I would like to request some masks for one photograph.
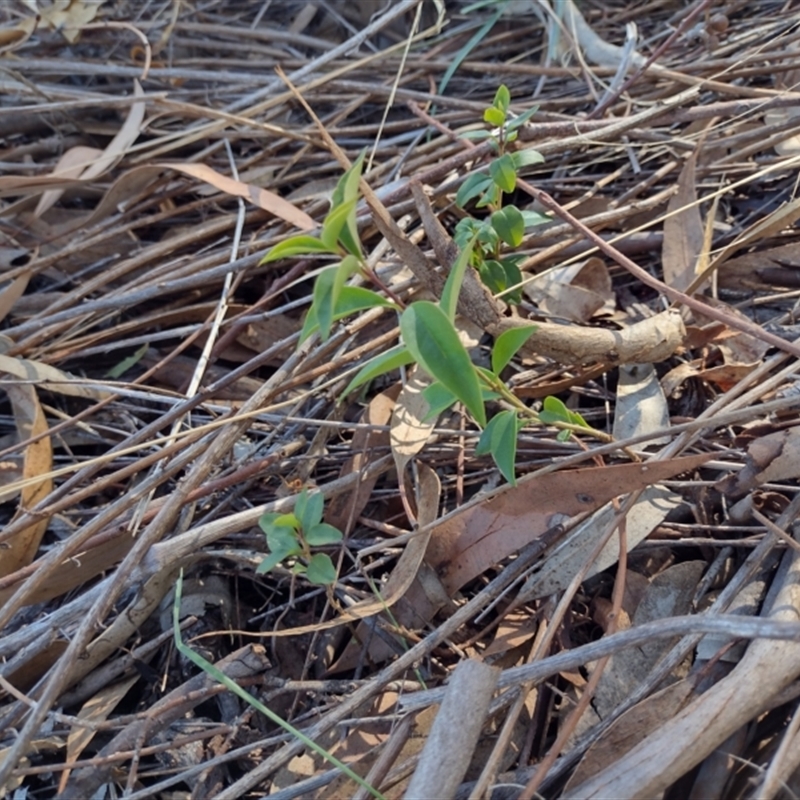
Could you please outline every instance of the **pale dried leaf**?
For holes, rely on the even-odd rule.
[[[23,270],[11,283],[0,290],[0,321],[4,320],[15,304],[24,293],[32,276],[32,272],[28,270]]]
[[[397,399],[392,413],[390,438],[392,452],[398,472],[402,475],[408,462],[423,449],[436,425],[436,419],[425,420],[430,411],[430,407],[422,392],[432,383],[431,378],[418,367],[409,373],[406,383]]]
[[[762,484],[800,477],[800,427],[793,427],[788,429],[758,438],[750,444],[744,468],[718,482],[716,487],[728,496],[737,497]]]
[[[607,505],[577,527],[548,557],[541,570],[532,576],[521,589],[519,595],[524,600],[534,599],[564,590],[584,564],[587,552],[591,552],[597,541],[614,518],[616,510],[613,506]],[[626,543],[629,552],[648,536],[664,519],[668,513],[678,507],[682,501],[681,497],[661,486],[648,486],[626,516]],[[619,538],[613,535],[586,573],[588,578],[608,568],[617,562],[619,555]]]
[[[31,360],[23,359],[0,354],[0,371],[11,375],[24,381],[28,381],[44,389],[61,394],[95,400],[100,400],[109,396],[110,392],[92,388],[84,385],[87,381],[71,375],[47,364]]]
[[[669,650],[673,643],[670,639],[658,639],[637,648],[632,648],[612,656],[602,675],[593,700],[594,707],[601,719],[606,718],[644,680],[660,658]],[[632,619],[633,626],[669,617],[689,613],[698,582],[706,567],[705,561],[689,561],[674,565],[652,579]]]
[[[22,487],[19,507],[15,519],[46,497],[52,490],[53,482],[51,477],[44,477],[40,480],[31,480],[43,476],[48,476],[52,469],[52,444],[49,436],[45,435],[49,430],[46,419],[33,386],[8,384],[3,388],[10,400],[20,439],[22,442],[42,436],[36,440],[25,445],[23,465],[23,479],[30,482]],[[33,561],[49,522],[49,517],[40,517],[12,537],[0,560],[0,577],[8,575],[29,564]]]
[[[669,412],[665,395],[652,364],[629,364],[620,366],[613,429],[614,439],[625,439],[669,428]],[[650,439],[647,445],[659,445],[669,441],[669,435]]]
[[[704,239],[704,228],[697,200],[695,180],[695,172],[697,153],[696,149],[686,162],[678,178],[678,191],[669,201],[664,228],[662,259],[665,284],[682,291],[692,284],[695,274],[695,267],[703,249]]]
[[[701,465],[710,457],[703,454],[664,461],[655,461],[571,470],[521,479],[516,487],[504,486],[480,504],[467,506],[439,523],[435,528],[426,560],[439,572],[443,585],[451,595],[465,583],[543,534],[566,517],[597,509],[615,497],[640,489]],[[604,567],[614,563],[616,553]]]
[[[614,306],[614,296],[610,275],[605,264],[600,258],[592,257],[584,261],[546,271],[525,284],[522,292],[548,314],[577,322],[587,322],[601,309],[612,311]]]
[[[77,714],[78,719],[95,723],[105,721],[131,688],[139,680],[140,674],[136,673],[128,678],[114,684],[107,685],[100,689],[97,694],[85,703]],[[59,785],[59,792],[63,791],[71,771],[70,767],[95,737],[98,731],[92,728],[79,725],[74,725],[67,737],[67,749],[65,760],[67,767],[62,773]]]
[[[62,154],[51,174],[54,179],[73,180],[80,178],[92,163],[101,156],[103,151],[97,148],[80,145],[69,149]],[[63,194],[64,189],[49,189],[43,192],[34,212],[34,216],[40,216],[53,206]]]

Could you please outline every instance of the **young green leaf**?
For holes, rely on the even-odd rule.
[[[490,174],[493,181],[502,191],[509,193],[513,191],[516,185],[516,169],[511,154],[505,154],[490,163]]]
[[[277,526],[280,527],[294,527],[291,520],[286,521],[286,515],[279,513],[266,513],[261,516],[259,520],[259,525],[264,533],[268,535],[270,531]],[[279,524],[278,520],[283,520]]]
[[[456,205],[461,208],[465,207],[471,200],[483,194],[491,186],[493,182],[491,178],[481,173],[473,173],[466,178],[459,189],[456,195]]]
[[[326,523],[318,523],[304,530],[304,536],[306,543],[310,546],[320,546],[334,544],[342,540],[343,536],[342,532],[338,528]]]
[[[270,552],[281,556],[281,560],[290,556],[299,554],[302,551],[297,538],[297,533],[294,529],[285,527],[274,527],[267,533],[267,544]]]
[[[538,152],[532,149],[524,149],[511,154],[512,163],[516,170],[529,165],[541,163],[544,161],[544,157]]]
[[[476,237],[474,236],[462,249],[449,274],[442,292],[440,306],[451,321],[455,319],[458,300],[465,272],[469,264]]]
[[[491,137],[492,133],[486,130],[472,130],[470,131],[465,131],[458,134],[459,138],[471,140],[484,140]]]
[[[572,424],[571,413],[563,402],[559,399],[552,396],[547,396],[543,402],[543,410],[539,413],[539,417],[542,422],[546,424],[558,423],[559,422]]]
[[[476,456],[491,453],[501,473],[511,485],[516,485],[515,472],[515,464],[517,444],[518,426],[517,417],[515,411],[505,410],[495,415],[486,427],[481,436],[475,450]]]
[[[494,107],[500,110],[505,114],[507,112],[510,105],[510,93],[506,85],[502,84],[497,89],[493,102],[493,107]]]
[[[336,208],[341,205],[350,201],[357,200],[359,193],[359,183],[361,176],[366,150],[364,150],[348,170],[340,178],[332,194],[331,201],[332,208]]]
[[[509,205],[492,213],[491,218],[491,223],[501,240],[512,247],[518,247],[524,238],[524,219],[519,209],[512,205]]]
[[[439,415],[452,406],[458,399],[455,395],[440,382],[437,381],[426,387],[422,393],[429,407],[429,412],[422,421],[429,422],[433,419],[438,418]]]
[[[565,442],[569,440],[572,435],[571,431],[567,429],[558,432],[556,436],[557,441],[561,442]]]
[[[498,128],[503,126],[506,120],[506,114],[499,108],[492,106],[484,110],[483,119],[486,123],[494,127]]]
[[[332,208],[324,220],[320,236],[321,241],[328,248],[330,252],[337,252],[340,236],[348,220],[348,217],[355,208],[358,199],[353,199]]]
[[[331,585],[336,581],[337,575],[336,570],[329,556],[323,553],[317,553],[310,558],[305,573],[308,581],[316,585]]]
[[[522,346],[536,330],[536,325],[523,327],[511,328],[505,331],[497,337],[491,354],[492,370],[497,376],[503,370]]]
[[[318,524],[322,518],[324,503],[324,498],[321,492],[308,493],[307,489],[304,488],[300,493],[297,498],[295,506],[295,514],[299,521],[301,529],[306,532],[314,526]]]
[[[418,301],[406,308],[399,321],[404,342],[411,354],[425,371],[435,379],[441,381],[466,407],[480,426],[485,425],[486,419],[479,381],[476,372],[452,322],[440,307],[429,301]]]
[[[261,259],[260,264],[271,262],[284,258],[296,255],[307,255],[317,253],[327,253],[336,254],[336,247],[330,248],[324,242],[317,238],[307,235],[300,235],[288,238],[276,245]]]
[[[506,130],[509,132],[514,131],[526,123],[538,110],[540,106],[536,105],[527,111],[511,120],[506,126]]]
[[[256,569],[256,574],[264,574],[272,571],[286,556],[281,553],[271,553],[262,560]]]
[[[360,369],[342,393],[341,398],[346,397],[352,391],[366,383],[392,370],[414,363],[415,359],[406,346],[398,345],[371,359]]]
[[[314,284],[312,306],[316,316],[316,321],[319,327],[321,340],[326,341],[329,337],[334,315],[334,310],[336,299],[334,292],[337,271],[337,267],[332,267],[322,271],[317,277]]]
[[[334,318],[340,307],[339,301],[341,296],[342,289],[343,289],[347,280],[360,269],[360,263],[359,259],[348,253],[337,267],[333,290],[335,300],[334,311]]]
[[[552,219],[535,211],[527,210],[522,210],[522,214],[526,229],[527,229],[552,222]]]

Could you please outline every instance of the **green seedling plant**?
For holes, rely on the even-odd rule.
[[[380,282],[365,262],[357,233],[356,215],[363,154],[341,178],[332,197],[331,207],[318,236],[300,235],[285,240],[270,250],[261,263],[296,255],[322,255],[334,257],[337,262],[321,271],[315,281],[311,303],[300,337],[301,343],[317,330],[323,342],[329,337],[334,320],[377,306],[392,308],[399,316],[400,343],[370,359],[353,377],[341,397],[392,370],[417,363],[433,380],[424,392],[432,420],[459,401],[483,430],[475,452],[492,456],[504,478],[514,485],[517,442],[520,430],[529,424],[550,424],[559,428],[558,440],[564,441],[574,433],[586,433],[608,442],[610,436],[589,426],[580,414],[570,410],[556,397],[545,398],[541,412],[527,407],[505,384],[500,374],[536,330],[535,325],[510,329],[497,337],[491,354],[491,369],[474,365],[454,325],[458,296],[466,269],[474,265],[491,288],[500,291],[520,280],[514,256],[501,256],[501,246],[519,247],[527,227],[549,221],[546,217],[503,204],[503,196],[515,189],[517,172],[524,165],[542,162],[541,155],[530,150],[508,153],[507,146],[515,141],[519,128],[533,112],[511,119],[509,115],[510,96],[507,88],[501,85],[483,119],[493,130],[472,132],[471,137],[491,137],[499,157],[489,164],[488,174],[477,173],[466,179],[455,199],[462,207],[477,199],[477,207],[487,207],[491,214],[485,221],[467,217],[456,230],[456,240],[461,249],[447,279],[440,301],[416,300],[405,307],[369,289],[346,284],[356,273],[380,288]],[[271,552],[258,569],[265,573],[286,559],[298,558],[295,569],[326,583],[331,571],[311,569],[308,528],[300,515],[269,515],[262,520]],[[497,402],[503,408],[489,420],[486,404]]]
[[[318,492],[310,494],[305,489],[299,494],[293,513],[265,513],[258,522],[266,536],[269,553],[262,561],[256,571],[259,575],[272,571],[281,563],[291,563],[291,572],[296,575],[304,575],[311,584],[332,586],[337,579],[337,571],[330,557],[324,553],[312,553],[311,548],[334,544],[342,541],[343,535],[339,529],[321,521],[324,503],[323,495]]]
[[[513,204],[504,204],[504,196],[515,190],[519,170],[528,165],[542,163],[543,157],[537,151],[530,149],[508,152],[508,146],[517,140],[519,130],[536,111],[537,106],[516,117],[509,116],[510,94],[506,85],[500,85],[491,105],[484,110],[483,120],[490,129],[463,132],[462,138],[483,140],[488,138],[497,155],[489,164],[487,173],[477,171],[466,178],[456,194],[456,205],[464,210],[473,200],[477,209],[486,208],[490,213],[483,221],[468,215],[460,220],[455,229],[454,240],[461,248],[474,239],[475,243],[470,260],[489,289],[496,294],[503,293],[508,303],[517,304],[522,300],[520,285],[522,278],[518,264],[524,259],[524,255],[503,253],[503,245],[517,249],[523,241],[526,230],[550,221],[548,217],[529,210],[521,210]]]

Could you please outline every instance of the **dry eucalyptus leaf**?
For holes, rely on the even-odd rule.
[[[662,725],[664,720],[676,715],[693,697],[694,687],[690,681],[682,680],[665,688],[646,698],[627,711],[617,720],[589,748],[565,787],[565,796],[569,796],[571,788],[580,785],[602,770],[612,765],[620,756],[628,751],[641,740]]]
[[[541,310],[548,314],[578,322],[588,322],[593,315],[605,307],[613,311],[614,297],[610,275],[605,264],[600,258],[592,257],[585,261],[546,271],[524,285],[523,291],[527,297],[537,304]]]
[[[706,453],[667,460],[578,469],[519,479],[517,487],[505,486],[479,504],[466,506],[435,526],[426,561],[438,571],[443,584],[451,595],[465,583],[554,527],[561,519],[597,509],[613,498],[648,486],[699,466],[710,458]]]
[[[728,496],[735,498],[762,484],[800,477],[800,425],[754,440],[749,446],[744,468],[737,473],[733,473],[717,483],[716,488]]]
[[[431,378],[418,366],[410,374],[396,401],[392,414],[390,439],[392,452],[398,472],[402,475],[408,462],[421,451],[427,442],[436,424],[436,418],[428,419],[430,407],[422,392],[432,383]]]
[[[21,442],[39,437],[38,440],[25,445],[23,464],[23,480],[41,479],[22,486],[20,504],[15,519],[45,498],[52,491],[53,481],[49,474],[53,470],[51,438],[46,435],[49,429],[34,387],[29,385],[8,385],[3,388],[10,400]],[[39,517],[11,539],[0,560],[0,576],[6,576],[31,563],[34,559],[49,522],[49,517]]]
[[[606,718],[642,682],[664,653],[669,650],[673,642],[667,639],[659,639],[636,648],[632,648],[613,655],[600,680],[593,702],[594,707],[601,719]],[[688,613],[699,581],[706,567],[705,561],[689,561],[677,564],[658,574],[651,581],[632,619],[633,626],[669,617],[678,616]]]
[[[520,591],[518,602],[523,602],[564,590],[584,564],[586,553],[592,550],[598,538],[612,521],[617,511],[610,505],[606,506],[581,524],[548,556],[540,571],[531,576]],[[668,513],[678,507],[682,501],[681,497],[661,486],[648,486],[626,517],[626,542],[629,552],[648,536],[664,519]],[[608,568],[617,562],[619,555],[619,539],[613,535],[585,575],[588,578]]]
[[[629,364],[620,366],[613,429],[614,439],[625,439],[659,430],[669,428],[669,412],[665,395],[652,364]],[[669,441],[669,435],[649,440],[648,445],[659,445]]]
[[[696,264],[703,248],[704,238],[703,224],[699,208],[696,203],[697,197],[695,182],[695,171],[697,150],[695,150],[686,162],[678,178],[678,192],[669,200],[664,227],[664,235],[662,251],[662,261],[665,284],[684,292],[694,281]]]

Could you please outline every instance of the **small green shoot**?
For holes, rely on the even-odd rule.
[[[384,796],[350,768],[329,753],[299,730],[281,718],[250,693],[240,686],[216,666],[191,649],[182,639],[180,627],[180,611],[183,582],[183,570],[181,570],[177,582],[173,607],[173,632],[176,649],[185,657],[215,681],[221,684],[286,732],[358,784],[377,800],[385,800]]]
[[[297,499],[294,512],[286,513],[267,513],[260,518],[259,524],[266,536],[269,555],[263,559],[255,572],[261,574],[269,572],[282,562],[293,562],[292,569],[294,574],[304,575],[312,584],[330,586],[336,581],[337,575],[336,569],[330,557],[324,553],[311,553],[311,548],[339,543],[344,536],[340,530],[322,521],[324,498],[319,492],[310,494],[304,488]]]

